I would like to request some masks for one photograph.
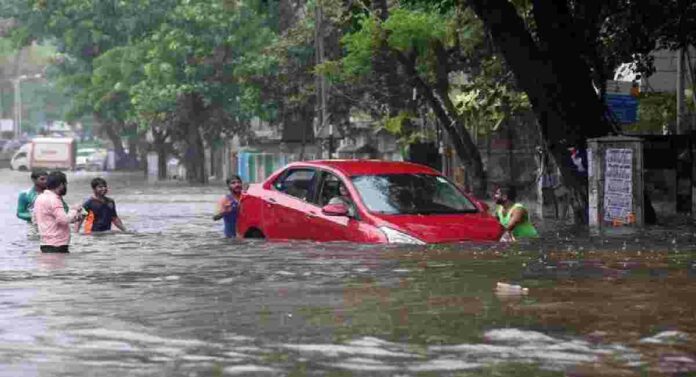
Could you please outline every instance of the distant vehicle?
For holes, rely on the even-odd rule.
[[[106,165],[107,155],[107,150],[102,148],[81,148],[77,150],[76,159],[76,164],[75,169],[78,170],[90,170],[88,171],[104,170]]]
[[[50,169],[58,169],[73,170],[75,167],[76,141],[72,138],[34,138],[31,142],[21,146],[13,156],[10,162],[10,167],[14,170],[24,171],[37,168]]]
[[[425,166],[411,163],[368,160],[327,160],[292,163],[270,176],[265,182],[251,185],[242,197],[237,225],[238,234],[246,238],[289,239],[302,239],[320,241],[345,241],[371,243],[403,243],[418,244],[466,241],[498,241],[502,234],[502,228],[496,219],[486,212],[482,203],[464,192],[435,170]],[[341,184],[347,189],[353,204],[332,200],[338,196]]]
[[[23,145],[28,143],[32,140],[30,139],[10,139],[12,140],[7,140],[2,146],[2,152],[11,154],[15,152]]]
[[[15,153],[12,157],[10,161],[10,168],[13,170],[26,171],[31,168],[30,160],[31,148],[31,143],[28,143],[21,146]]]

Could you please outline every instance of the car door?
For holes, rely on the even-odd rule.
[[[341,216],[327,216],[322,213],[321,208],[329,202],[333,198],[339,195],[339,185],[346,183],[337,176],[327,171],[321,171],[318,186],[317,193],[312,201],[314,209],[310,218],[311,226],[312,238],[318,241],[355,241],[355,230],[358,226],[358,222],[355,217]]]
[[[273,239],[312,239],[309,223],[311,219],[310,211],[315,207],[306,201],[313,196],[314,188],[316,181],[316,171],[311,168],[292,168],[278,177],[264,199],[265,232],[267,237]]]

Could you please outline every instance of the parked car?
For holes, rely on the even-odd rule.
[[[15,151],[10,160],[10,169],[14,170],[23,171],[28,171],[31,167],[31,155],[32,147],[31,142],[23,145]]]
[[[31,139],[21,138],[19,139],[11,139],[2,144],[2,152],[5,153],[12,154],[16,152],[20,147],[26,144],[31,142]]]
[[[301,239],[321,241],[345,241],[371,243],[404,243],[417,244],[468,241],[498,241],[503,233],[497,220],[485,211],[481,202],[463,192],[438,172],[426,166],[411,163],[368,160],[327,160],[292,163],[271,175],[265,182],[251,185],[242,197],[237,225],[238,234],[246,238],[289,239]],[[346,188],[352,204],[331,199],[338,198],[341,184]]]
[[[104,170],[106,165],[107,153],[107,149],[97,148],[81,148],[77,150],[76,163],[76,170]]]

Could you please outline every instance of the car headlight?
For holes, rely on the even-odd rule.
[[[404,233],[391,228],[383,226],[383,227],[378,228],[383,232],[386,237],[388,242],[391,243],[412,244],[423,245],[426,243],[414,237]]]

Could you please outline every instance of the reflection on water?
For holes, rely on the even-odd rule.
[[[692,226],[686,223],[608,238],[592,237],[586,232],[553,224],[542,225],[544,240],[510,245],[470,244],[418,247],[371,246],[340,243],[230,241],[222,237],[221,224],[209,220],[218,197],[224,193],[224,186],[190,187],[173,183],[147,184],[137,175],[113,174],[106,177],[124,224],[135,232],[73,236],[71,255],[38,254],[38,237],[14,216],[17,191],[28,187],[29,179],[22,174],[1,170],[0,217],[6,230],[0,241],[0,375],[72,376],[77,375],[191,375],[406,375],[630,375],[696,372],[696,249]],[[89,181],[95,174],[70,175],[69,203],[78,202],[90,194]],[[495,294],[498,281],[528,287],[526,294]]]

